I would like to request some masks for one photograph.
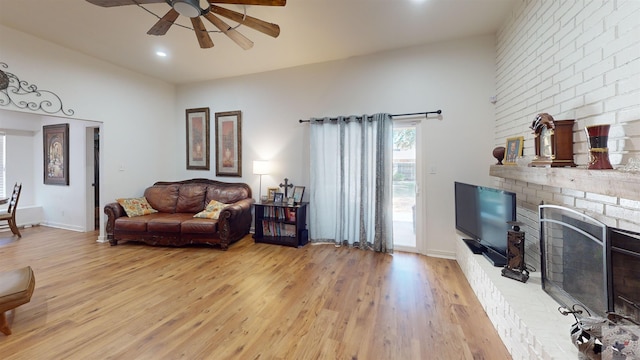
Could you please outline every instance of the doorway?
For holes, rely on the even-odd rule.
[[[100,199],[99,195],[100,191],[99,180],[99,165],[100,135],[99,128],[93,128],[93,144],[94,176],[93,183],[92,183],[94,191],[94,205],[95,209],[94,226],[94,230],[99,230],[100,226]]]
[[[416,238],[417,229],[416,222],[417,205],[418,183],[417,149],[418,145],[418,134],[416,122],[395,120],[393,130],[393,228],[394,249],[403,251],[418,252]]]

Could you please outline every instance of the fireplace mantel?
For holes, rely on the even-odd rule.
[[[490,168],[490,175],[496,177],[521,181],[536,184],[577,190],[632,200],[640,201],[640,174],[636,173],[632,173],[615,170],[589,170],[584,168],[552,167],[545,168],[541,167],[532,167],[497,165],[492,165]]]

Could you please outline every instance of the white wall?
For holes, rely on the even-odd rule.
[[[215,112],[242,110],[243,165],[242,178],[219,178],[224,181],[246,181],[254,190],[254,198],[258,196],[259,177],[252,174],[252,160],[269,160],[274,164],[272,174],[263,176],[263,194],[267,187],[276,186],[287,176],[295,185],[309,186],[309,136],[307,124],[299,124],[297,120],[315,117],[383,112],[400,113],[443,110],[441,119],[422,120],[422,126],[426,136],[422,154],[427,188],[423,191],[426,214],[420,222],[425,230],[425,239],[418,239],[422,252],[440,256],[451,256],[455,254],[453,210],[453,181],[457,180],[483,184],[489,184],[488,165],[492,163],[494,109],[488,98],[494,94],[495,38],[486,36],[388,52],[343,60],[215,81],[185,85],[178,87],[176,122],[180,142],[176,151],[183,155],[185,150],[184,109],[209,106],[213,129]],[[211,171],[187,171],[184,159],[177,178],[200,177],[215,178],[215,164],[212,160]],[[212,132],[211,155],[215,160],[215,133]],[[427,173],[434,167],[435,174]]]
[[[100,122],[101,129],[101,206],[120,197],[139,196],[145,188],[157,180],[174,177],[176,165],[184,158],[184,149],[176,153],[177,144],[184,140],[178,139],[173,125],[175,121],[175,89],[173,85],[132,72],[0,25],[0,61],[8,64],[9,68],[4,70],[15,74],[22,80],[37,85],[39,89],[53,91],[62,99],[65,109],[75,110],[73,118]],[[51,210],[50,217],[55,213],[60,217],[63,211],[74,219],[59,218],[50,220],[60,224],[78,223],[76,216],[80,216],[85,204],[67,206],[62,197],[69,189],[48,186],[41,188],[58,207]],[[18,154],[20,161],[39,164],[41,144],[30,154]],[[78,175],[83,164],[69,170],[76,181],[86,181]],[[85,137],[85,132],[75,128],[73,136]],[[41,184],[41,175],[38,171],[34,176],[34,181]],[[2,109],[26,112],[12,105]],[[58,124],[67,120],[57,119]],[[103,235],[104,226],[100,226]]]

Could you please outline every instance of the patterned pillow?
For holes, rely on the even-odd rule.
[[[227,204],[219,202],[215,200],[211,200],[204,210],[198,213],[193,217],[197,218],[218,219],[220,213],[227,205]]]
[[[130,198],[126,199],[122,198],[116,200],[124,209],[128,217],[132,217],[146,215],[158,212],[157,210],[153,209],[144,196],[139,198]]]

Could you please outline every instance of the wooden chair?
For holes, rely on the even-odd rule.
[[[22,185],[17,183],[14,186],[13,193],[10,199],[8,200],[9,204],[7,211],[7,213],[0,214],[0,221],[7,221],[10,228],[13,234],[21,238],[21,234],[16,224],[15,218],[17,206],[21,191]]]

